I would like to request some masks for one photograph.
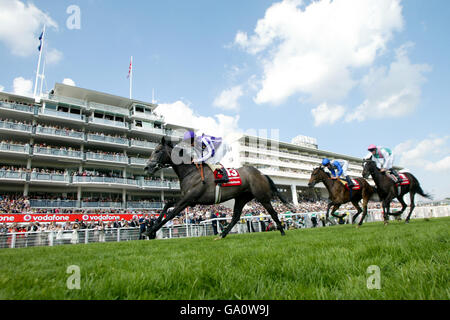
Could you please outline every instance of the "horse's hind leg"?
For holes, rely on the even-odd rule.
[[[285,234],[283,227],[279,219],[278,218],[278,214],[274,209],[271,204],[269,200],[268,202],[263,201],[265,202],[261,202],[261,203],[263,206],[268,212],[277,225],[277,226],[280,231],[282,236],[286,235]]]
[[[410,210],[405,222],[408,223],[409,223],[411,215],[415,207],[415,201],[414,203],[415,193],[411,191],[410,194]]]
[[[247,203],[253,199],[253,197],[250,193],[246,195],[240,196],[239,198],[235,198],[235,203],[234,207],[232,220],[230,224],[227,227],[221,234],[221,239],[225,238],[239,220],[242,212],[242,210]]]
[[[357,212],[352,218],[352,224],[354,224],[356,219],[363,211],[364,210],[360,207],[358,202],[356,201],[352,201],[352,203],[357,210]]]
[[[403,195],[401,195],[398,197],[397,198],[401,204],[402,206],[402,208],[399,214],[397,215],[402,215],[405,210],[406,210],[407,206],[407,205],[404,200],[403,197]]]

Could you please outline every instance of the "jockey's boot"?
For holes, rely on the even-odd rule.
[[[390,172],[396,177],[397,181],[396,183],[400,183],[402,182],[402,178],[400,177],[396,171],[397,170],[391,169],[390,168]]]
[[[346,176],[346,180],[348,184],[348,186],[350,189],[354,187],[354,185],[352,179],[348,176]]]
[[[227,175],[227,170],[224,168],[222,168],[218,170],[218,173],[222,175],[222,177],[221,178],[216,180],[215,182],[218,184],[221,184],[229,182],[228,173]]]

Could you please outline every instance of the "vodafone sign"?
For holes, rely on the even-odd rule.
[[[101,221],[106,222],[125,219],[123,220],[129,221],[133,219],[138,219],[142,217],[142,215],[132,214],[0,214],[0,223],[25,223],[40,222],[44,223],[51,222],[75,222],[76,220],[81,221],[89,222],[94,221]]]

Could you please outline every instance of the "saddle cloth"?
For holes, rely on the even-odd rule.
[[[360,190],[361,188],[361,186],[357,180],[353,179],[351,179],[354,185],[352,188],[352,190]],[[349,189],[348,186],[348,185],[347,181],[340,179],[338,180],[342,182],[340,183],[343,183],[346,188]]]
[[[223,187],[227,187],[238,186],[242,185],[242,181],[239,172],[235,169],[226,169],[227,171],[228,176],[229,180],[228,182],[221,185]],[[216,170],[215,169],[214,174],[215,179],[221,179],[222,177],[222,175]]]
[[[402,180],[400,184],[400,185],[404,186],[402,185],[409,185],[410,183],[410,181],[404,173],[398,173],[398,174]]]
[[[410,182],[406,175],[403,173],[398,173],[399,177],[403,180],[400,183],[401,186],[408,185],[410,184]],[[396,183],[395,176],[393,174],[389,173],[388,176],[390,178],[398,185],[400,184],[397,181]]]

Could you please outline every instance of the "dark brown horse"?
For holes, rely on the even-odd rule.
[[[426,198],[431,199],[431,196],[425,193],[422,189],[418,180],[411,173],[404,173],[411,184],[398,186],[393,180],[379,170],[375,162],[371,160],[364,160],[363,178],[367,178],[371,175],[377,187],[377,191],[381,201],[382,201],[384,224],[388,225],[388,215],[399,216],[406,210],[407,206],[403,199],[405,194],[410,193],[410,211],[405,222],[409,223],[410,218],[415,206],[414,199],[416,193]],[[397,213],[390,213],[390,203],[396,197],[402,205],[402,210]]]
[[[326,216],[326,220],[329,221],[329,213],[331,206],[332,208],[331,215],[339,219],[341,216],[335,214],[335,211],[343,204],[351,202],[358,212],[352,217],[352,223],[354,224],[358,216],[363,212],[363,214],[358,225],[361,226],[367,214],[367,206],[370,199],[375,195],[376,191],[364,178],[359,178],[355,179],[360,185],[360,190],[354,190],[350,193],[349,189],[341,182],[336,179],[332,179],[329,173],[324,170],[324,167],[321,166],[314,169],[309,180],[308,186],[311,187],[320,182],[324,184],[328,191],[330,201],[327,208]],[[360,207],[359,202],[363,199],[363,209]]]
[[[168,203],[152,228],[145,233],[151,238],[155,238],[157,231],[186,208],[186,207],[198,205],[213,205],[217,203],[216,196],[216,187],[215,178],[213,173],[209,166],[204,167],[204,183],[202,183],[201,175],[184,148],[180,146],[174,146],[163,138],[161,142],[152,154],[150,159],[145,169],[149,175],[153,175],[157,171],[165,167],[172,167],[180,180],[181,192],[181,199],[176,203]],[[277,214],[271,204],[271,199],[276,196],[284,203],[290,207],[292,207],[278,191],[274,183],[270,177],[261,174],[259,170],[251,166],[247,166],[235,170],[239,173],[242,181],[241,185],[222,188],[221,193],[220,203],[233,199],[235,200],[233,215],[231,222],[221,234],[221,238],[225,238],[238,221],[245,205],[255,198],[266,209],[276,223],[278,228],[282,235],[286,235]],[[167,210],[174,205],[174,209],[167,213]],[[168,216],[163,220],[165,213]]]

